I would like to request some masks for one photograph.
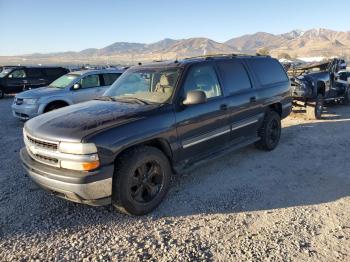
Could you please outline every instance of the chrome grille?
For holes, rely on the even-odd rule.
[[[32,137],[28,135],[27,134],[27,139],[30,144],[35,146],[38,147],[51,150],[53,151],[57,151],[58,147],[58,144],[53,142],[50,142],[42,140],[37,139]]]
[[[47,141],[42,139],[34,138],[33,136],[29,135],[24,131],[24,139],[26,146],[28,152],[33,159],[44,164],[45,164],[57,167],[60,165],[59,160],[59,159],[52,156],[51,155],[51,154],[55,154],[58,150],[58,142]]]

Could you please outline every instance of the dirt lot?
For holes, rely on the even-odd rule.
[[[275,151],[267,153],[256,150],[253,145],[211,162],[190,173],[176,177],[168,196],[161,206],[153,214],[142,217],[130,217],[117,213],[106,207],[97,208],[72,203],[56,198],[37,188],[25,174],[21,166],[18,153],[22,145],[22,124],[11,116],[10,108],[12,97],[0,101],[0,260],[83,260],[130,260],[135,261],[147,259],[161,261],[185,260],[250,261],[350,261],[350,160],[350,106],[331,106],[325,120],[319,121],[305,121],[301,115],[293,115],[284,121],[281,143]]]

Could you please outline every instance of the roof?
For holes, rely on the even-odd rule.
[[[140,62],[139,66],[144,67],[146,68],[149,67],[180,67],[186,64],[203,61],[212,60],[229,59],[238,58],[250,58],[254,57],[271,58],[270,56],[253,55],[241,54],[217,54],[215,55],[209,55],[199,56],[187,58],[180,60],[173,60],[159,61],[155,61],[150,63],[142,64]],[[134,66],[133,68],[137,68],[138,66]]]
[[[71,74],[82,75],[91,74],[95,74],[112,73],[122,73],[126,70],[120,69],[97,69],[99,70],[93,69],[87,69],[89,70],[85,70],[73,71],[69,73]]]

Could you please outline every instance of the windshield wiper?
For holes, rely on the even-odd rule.
[[[121,98],[116,98],[116,101],[127,102],[131,103],[135,102],[143,105],[149,105],[150,103],[150,102],[139,98],[133,97],[119,97]]]
[[[100,96],[102,97],[98,97],[93,100],[109,101],[116,101],[116,99],[110,96]]]

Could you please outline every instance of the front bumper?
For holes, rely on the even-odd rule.
[[[105,166],[95,171],[91,172],[73,171],[49,166],[40,163],[32,159],[25,148],[21,148],[20,154],[23,165],[26,171],[35,183],[44,189],[60,197],[74,202],[87,204],[96,206],[107,205],[111,203],[112,187],[112,180],[114,169],[114,165]]]
[[[22,105],[12,104],[12,110],[13,116],[22,120],[27,120],[32,118],[38,115],[39,108],[39,104],[29,105],[20,104]]]

